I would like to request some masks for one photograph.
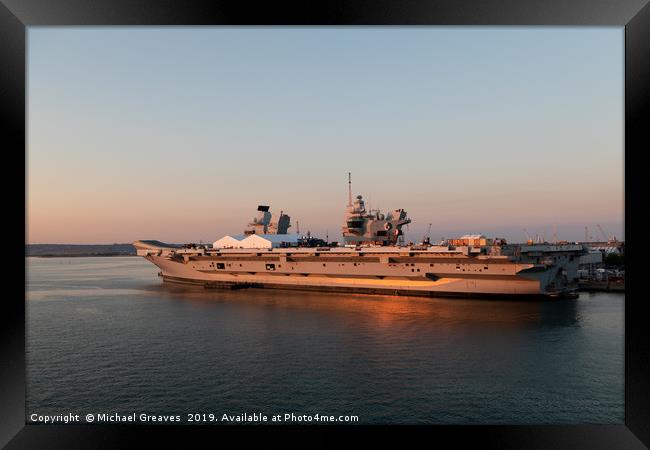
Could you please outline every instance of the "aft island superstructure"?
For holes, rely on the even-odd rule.
[[[163,281],[198,285],[208,288],[272,288],[396,295],[490,297],[559,297],[576,295],[579,257],[587,250],[580,244],[508,244],[503,240],[494,240],[479,236],[470,236],[433,245],[426,241],[418,245],[400,245],[401,227],[410,222],[405,211],[400,209],[384,214],[378,211],[367,211],[360,195],[353,204],[350,191],[343,227],[344,247],[334,246],[321,240],[285,234],[289,227],[288,217],[282,212],[274,223],[266,206],[258,207],[258,217],[251,222],[243,236],[228,236],[215,242],[212,247],[191,245],[175,246],[155,241],[142,240],[134,242],[138,254],[160,267]]]

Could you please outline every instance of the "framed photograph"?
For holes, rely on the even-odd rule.
[[[24,290],[6,296],[3,312],[0,443],[7,448],[116,448],[143,437],[186,447],[188,440],[229,436],[243,443],[255,438],[310,439],[314,432],[335,446],[342,436],[368,430],[376,440],[407,437],[499,448],[645,448],[650,444],[648,307],[641,293],[641,232],[644,198],[642,151],[648,148],[650,8],[645,1],[599,2],[344,2],[251,7],[233,2],[55,2],[3,0],[0,5],[0,88],[6,132],[7,191],[24,245],[12,237],[9,246],[25,251]]]

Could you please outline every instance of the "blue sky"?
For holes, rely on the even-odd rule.
[[[585,225],[597,239],[596,223],[621,239],[623,223],[623,28],[507,27],[194,27],[182,28],[92,27],[58,28],[30,27],[28,31],[28,94],[27,217],[29,242],[105,243],[150,238],[172,241],[211,241],[223,235],[240,233],[259,203],[289,213],[304,231],[338,237],[347,198],[347,172],[352,171],[354,192],[363,194],[373,208],[405,208],[413,220],[407,237],[418,241],[431,222],[433,239],[475,232],[522,241],[524,228],[549,238],[555,225],[559,239],[583,240]]]

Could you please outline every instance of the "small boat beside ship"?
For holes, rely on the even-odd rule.
[[[417,245],[404,245],[402,227],[411,222],[404,209],[396,209],[384,214],[377,210],[367,210],[361,194],[353,200],[349,179],[349,196],[342,227],[344,245],[340,246],[318,239],[288,233],[291,218],[282,212],[277,217],[271,214],[267,205],[258,206],[258,214],[240,236],[226,236],[210,246],[191,245],[177,246],[150,240],[140,240],[133,243],[138,254],[159,267],[164,281],[202,286],[206,288],[268,288],[436,297],[447,296],[463,297],[530,298],[573,297],[577,295],[579,258],[587,252],[585,246],[571,243],[555,244],[540,243],[508,244],[502,239],[489,239],[481,235],[469,235],[431,245],[428,239]]]

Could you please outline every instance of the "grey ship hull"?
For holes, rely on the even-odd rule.
[[[578,257],[583,248],[576,246],[550,246],[527,249],[517,248],[517,256],[501,255],[473,255],[471,248],[448,249],[432,247],[426,250],[412,250],[408,248],[390,247],[356,249],[244,249],[232,250],[177,249],[155,241],[138,241],[134,243],[139,254],[160,268],[164,282],[198,285],[207,288],[260,288],[291,289],[390,295],[512,298],[539,298],[575,296],[576,288]]]

